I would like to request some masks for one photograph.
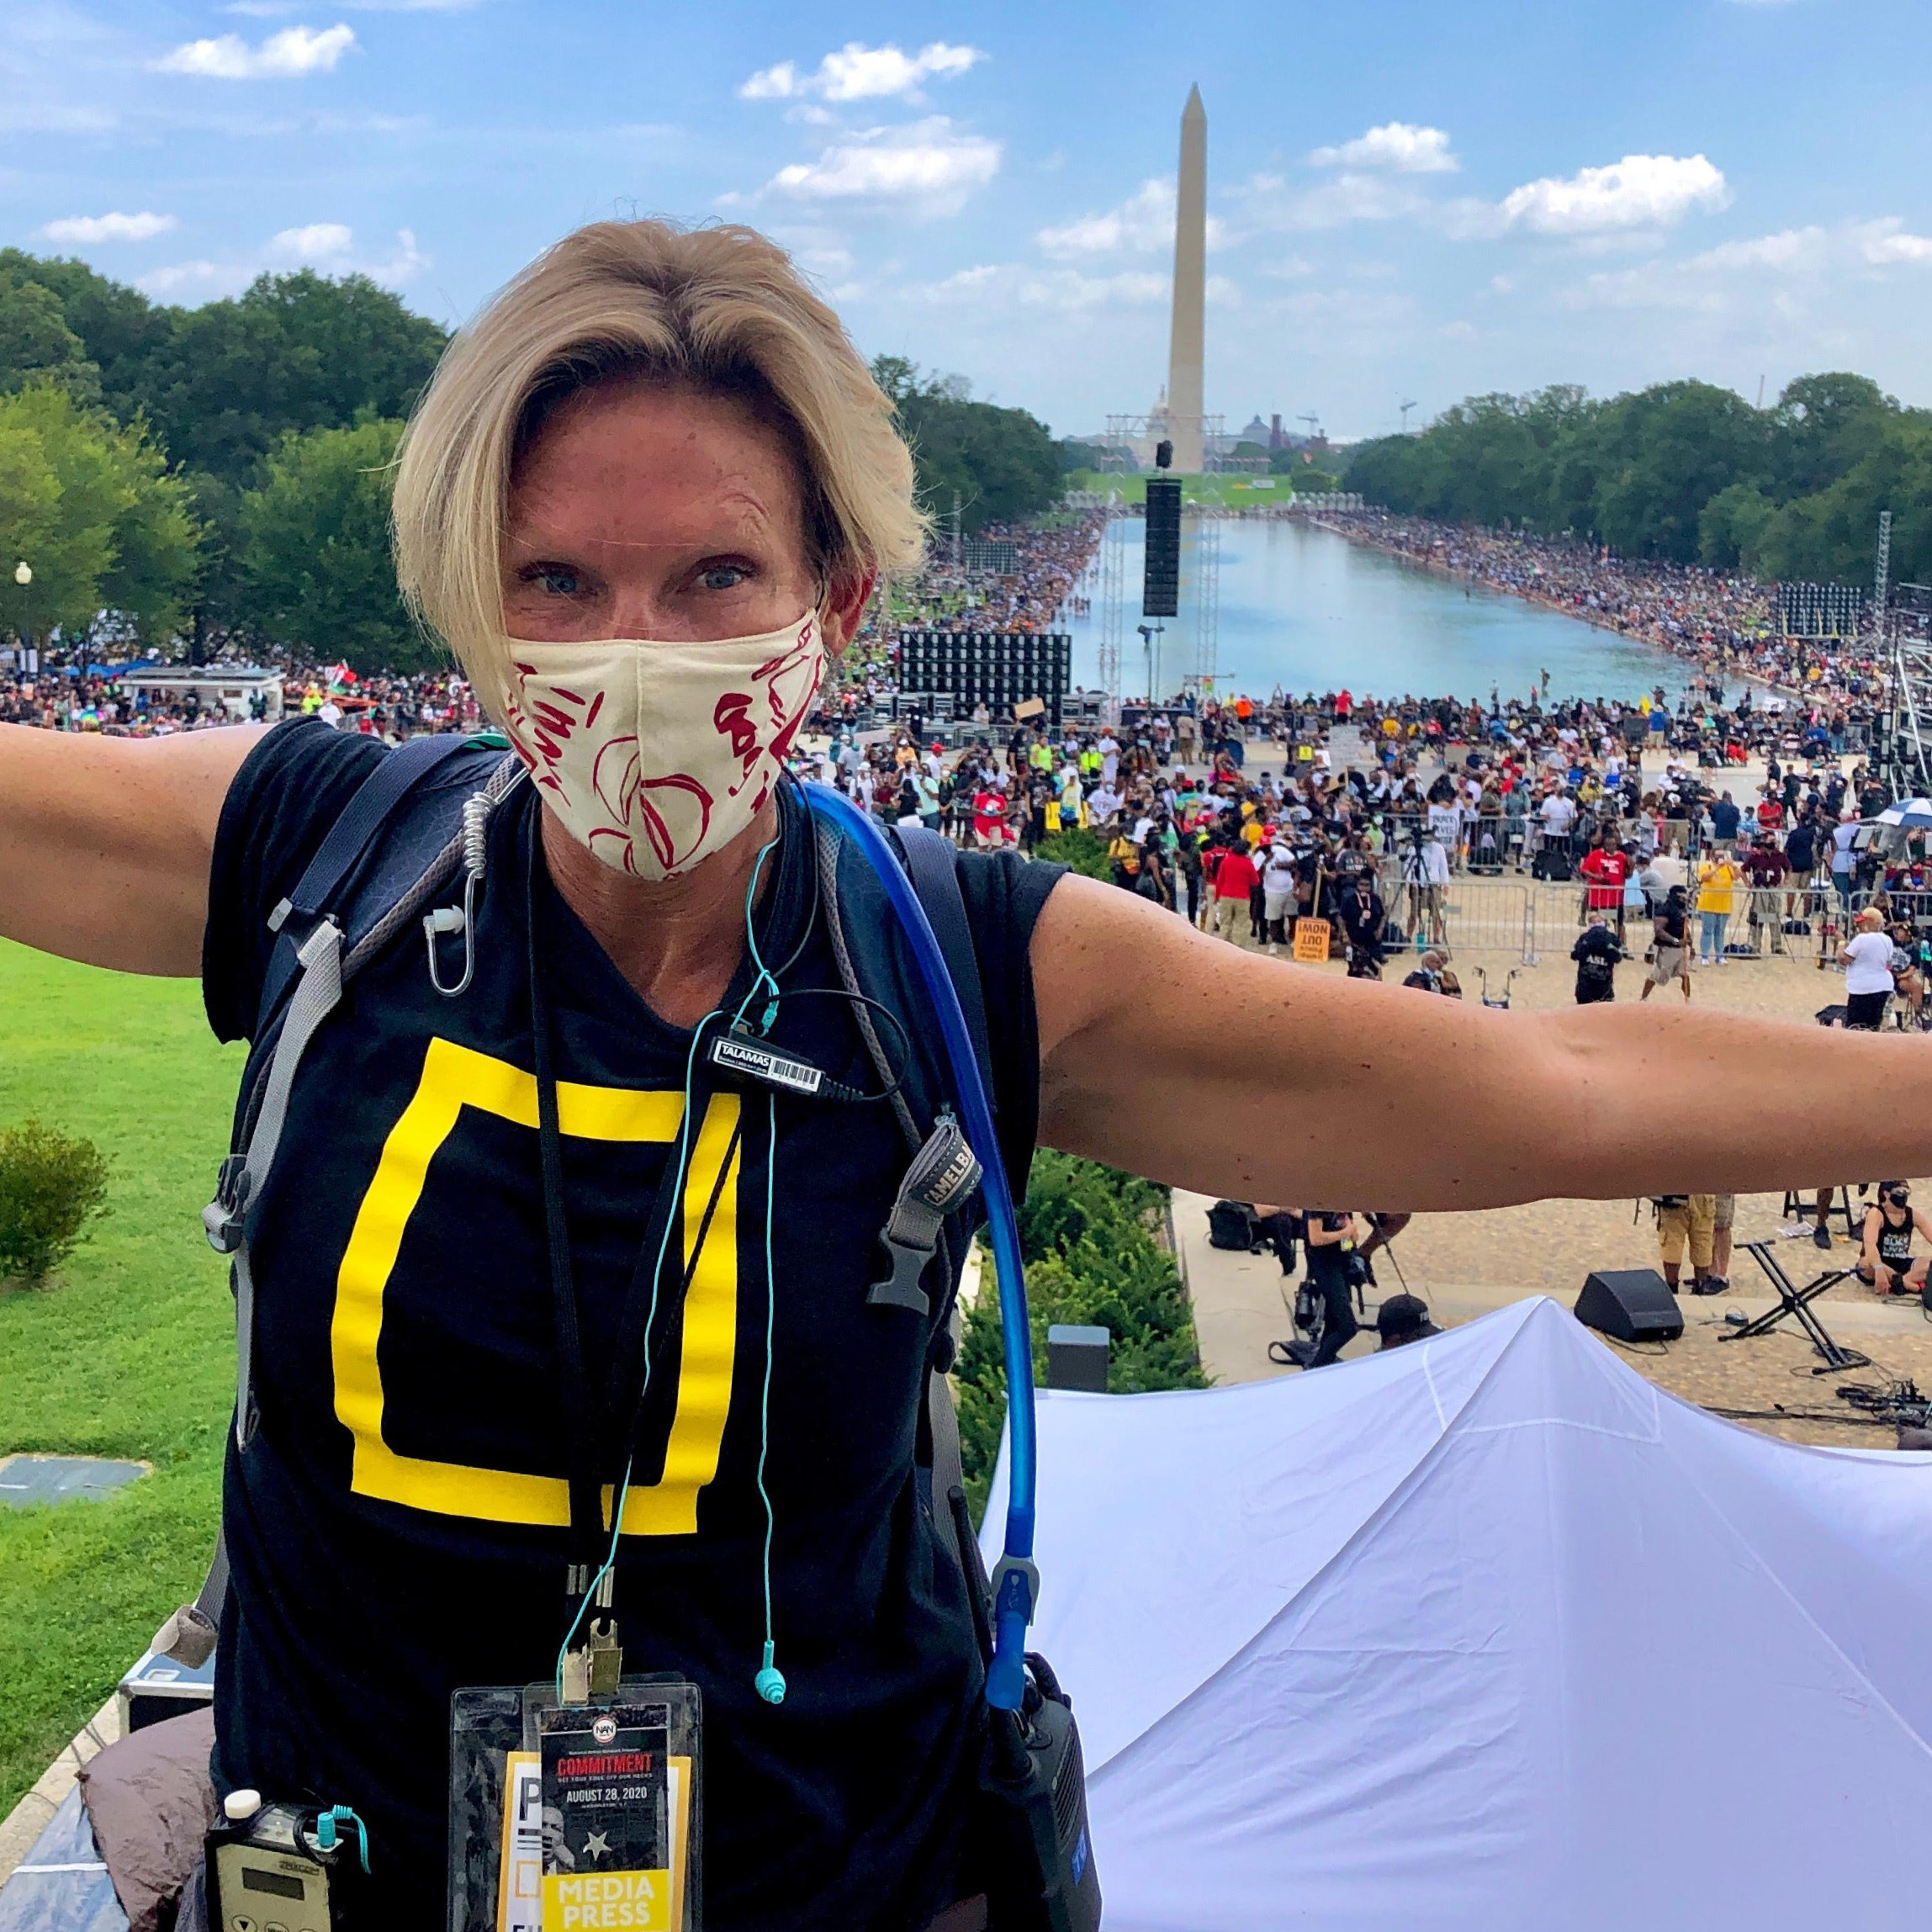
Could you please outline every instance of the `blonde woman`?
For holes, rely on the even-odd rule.
[[[532,264],[455,338],[410,428],[394,491],[399,576],[413,607],[454,653],[514,753],[463,749],[453,768],[486,770],[468,914],[446,906],[437,988],[416,917],[373,934],[342,1012],[313,1035],[262,1194],[237,1207],[251,1241],[254,1405],[230,1438],[223,1513],[233,1575],[218,1652],[215,1782],[352,1806],[368,1826],[373,1924],[442,1924],[451,1691],[548,1678],[578,1598],[572,1567],[616,1509],[614,1589],[627,1665],[691,1677],[705,1696],[705,1913],[711,1932],[978,1924],[986,1848],[970,1843],[984,1703],[966,1585],[937,1534],[919,1464],[920,1408],[966,1244],[948,1239],[920,1277],[928,1313],[867,1299],[909,1152],[947,1098],[913,971],[855,854],[810,828],[785,756],[881,575],[912,567],[924,538],[908,450],[843,328],[773,244],[742,228],[587,227]],[[1218,1196],[1342,1202],[1397,1211],[1782,1184],[1794,1117],[1850,1172],[1922,1170],[1932,1049],[1723,1016],[1609,1007],[1506,1014],[1320,974],[1212,941],[1134,896],[1003,851],[956,859],[984,989],[1001,1135],[1018,1185],[1035,1141]],[[210,1022],[224,1039],[257,1033],[265,981],[295,941],[328,952],[326,921],[286,902],[365,779],[401,751],[300,721],[144,742],[0,728],[0,931],[29,945],[128,971],[202,977]],[[697,1047],[733,1014],[855,1091],[884,1093],[883,1060],[906,1107],[771,1098],[711,1078]],[[905,1038],[845,997],[854,960]],[[1411,1104],[1417,1089],[1455,1093],[1453,1120]]]

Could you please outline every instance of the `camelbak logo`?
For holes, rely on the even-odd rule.
[[[1070,1869],[1072,1880],[1076,1887],[1080,1883],[1086,1868],[1089,1852],[1088,1834],[1083,1829],[1072,1852],[1070,1862]]]

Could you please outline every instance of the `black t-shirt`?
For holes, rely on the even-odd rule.
[[[1613,983],[1614,969],[1623,955],[1613,933],[1606,926],[1592,924],[1574,944],[1571,957],[1577,966],[1577,986],[1579,990],[1600,988]]]
[[[368,1825],[387,1926],[442,1922],[448,1696],[455,1687],[549,1678],[563,1632],[568,1467],[539,1183],[527,945],[532,900],[555,1049],[570,1252],[591,1378],[606,1375],[647,1217],[680,1120],[690,1036],[649,1011],[529,857],[534,799],[520,786],[492,817],[472,987],[450,1000],[430,987],[418,924],[361,972],[307,1051],[253,1242],[260,1431],[228,1464],[224,1511],[234,1576],[218,1664],[216,1782],[357,1809]],[[685,1221],[694,1233],[715,1187],[718,1200],[680,1315],[664,1311],[619,1558],[616,1603],[628,1669],[684,1672],[705,1695],[706,1917],[716,1929],[921,1924],[955,1892],[963,1785],[973,1771],[980,1671],[957,1569],[938,1547],[913,1474],[929,1329],[909,1310],[867,1305],[878,1240],[908,1156],[890,1107],[777,1100],[701,1088]],[[246,763],[225,802],[213,863],[204,987],[211,1025],[224,1040],[251,1032],[272,940],[264,924],[381,752],[373,743],[303,722],[274,732]],[[966,855],[959,869],[983,975],[1003,1146],[1014,1187],[1022,1188],[1037,1116],[1037,1054],[1028,940],[1061,870],[1006,855]],[[782,845],[755,929],[786,991],[839,984],[818,904],[802,803],[781,789]],[[864,1092],[880,1086],[844,999],[786,998],[771,1035]],[[770,1707],[753,1691],[765,1637],[760,1456],[773,1512],[770,1612],[786,1701]],[[726,998],[729,1012],[752,984],[749,962]]]

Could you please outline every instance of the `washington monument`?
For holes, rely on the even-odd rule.
[[[1167,389],[1168,433],[1174,445],[1173,470],[1181,474],[1199,474],[1203,470],[1204,344],[1206,118],[1197,86],[1191,88],[1181,121],[1169,369]]]

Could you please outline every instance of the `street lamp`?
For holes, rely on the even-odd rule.
[[[19,669],[24,678],[31,673],[31,645],[26,622],[27,606],[26,592],[33,580],[33,570],[25,560],[18,561],[13,574],[14,581],[20,589],[22,621],[19,632]]]

